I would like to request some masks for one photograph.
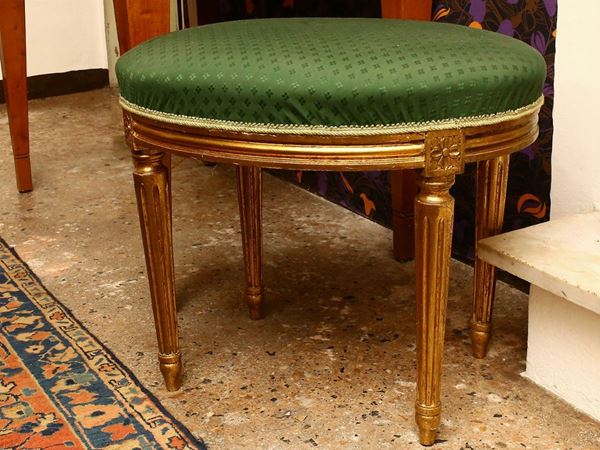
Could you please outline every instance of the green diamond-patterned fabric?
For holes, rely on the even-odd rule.
[[[133,105],[153,111],[196,118],[238,122],[242,124],[266,124],[338,127],[359,126],[381,126],[435,121],[493,114],[515,110],[534,103],[541,95],[546,72],[545,60],[535,49],[515,39],[495,33],[461,26],[440,23],[376,19],[343,19],[301,18],[234,21],[193,28],[171,33],[148,41],[129,51],[118,60],[117,69],[122,98]]]

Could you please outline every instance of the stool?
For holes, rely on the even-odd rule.
[[[172,245],[170,155],[174,154],[237,166],[241,223],[249,309],[252,319],[261,318],[263,301],[261,215],[261,168],[304,170],[419,170],[415,215],[417,330],[417,383],[416,416],[422,445],[433,445],[440,422],[440,385],[452,236],[454,201],[449,190],[466,163],[476,162],[478,171],[477,218],[478,239],[495,234],[501,229],[510,154],[534,143],[546,69],[544,60],[534,49],[519,41],[494,33],[448,24],[378,19],[274,19],[230,22],[188,29],[152,39],[126,53],[117,63],[126,138],[133,155],[135,184],[158,342],[160,367],[168,390],[177,390],[182,384],[182,366],[178,341]],[[488,342],[495,277],[493,267],[477,259],[472,329],[475,354],[483,357]]]

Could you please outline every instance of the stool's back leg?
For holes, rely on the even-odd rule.
[[[150,289],[159,350],[159,364],[168,390],[178,390],[182,382],[182,367],[178,339],[172,242],[171,200],[169,168],[163,164],[163,156],[161,152],[135,150],[133,152],[134,169],[133,173]]]
[[[391,190],[393,221],[393,241],[394,257],[400,261],[406,261],[414,259],[415,248],[414,237],[414,199],[417,192],[417,184],[414,170],[406,170],[402,171],[390,171]]]
[[[246,295],[250,316],[253,320],[263,318],[263,295],[262,264],[262,185],[261,168],[241,166],[237,168],[238,174],[238,195],[246,281]]]
[[[509,165],[509,156],[505,155],[491,160],[479,162],[477,166],[477,195],[476,218],[476,244],[481,239],[492,236],[501,232],[503,223]],[[491,332],[491,322],[496,280],[496,268],[476,257],[475,264],[473,311],[471,323],[472,335],[472,350],[475,357],[482,358],[486,355]]]
[[[417,300],[417,383],[416,420],[419,427],[421,444],[430,446],[434,443],[440,422],[441,405],[440,400],[441,367],[444,343],[448,285],[450,266],[454,205],[454,200],[448,191],[454,182],[454,175],[419,179],[420,193],[416,196],[415,207],[416,276],[417,282],[416,294]]]
[[[29,136],[27,90],[25,17],[24,0],[1,0],[0,5],[0,55],[4,84],[4,89],[7,105],[10,132],[13,150],[17,187],[20,192],[27,192],[33,190],[29,150]]]

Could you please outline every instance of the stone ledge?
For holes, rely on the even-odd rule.
[[[531,283],[600,315],[600,211],[550,220],[545,223],[481,240],[478,244],[478,253],[480,258]]]

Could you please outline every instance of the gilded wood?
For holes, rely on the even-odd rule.
[[[417,382],[416,417],[422,445],[432,445],[435,441],[441,415],[440,388],[450,262],[454,201],[449,192],[457,173],[461,173],[465,163],[478,162],[477,240],[501,231],[506,191],[509,154],[533,143],[538,135],[537,119],[538,109],[525,116],[493,125],[469,126],[462,129],[378,136],[336,136],[264,134],[226,131],[169,123],[125,111],[125,125],[130,147],[148,149],[146,153],[134,150],[136,189],[146,253],[160,353],[161,368],[169,389],[177,389],[181,382],[181,362],[178,350],[173,279],[169,164],[168,155],[173,154],[200,158],[205,161],[241,164],[238,170],[238,188],[247,288],[246,292],[251,318],[262,317],[261,167],[307,170],[375,170],[422,169],[419,179],[420,191],[415,198],[415,219],[417,291]],[[494,268],[476,259],[472,331],[474,355],[483,357],[488,341],[495,282]],[[382,0],[382,12],[387,17],[429,19],[432,2],[411,0]],[[395,186],[414,193],[407,180],[402,180],[398,171],[393,175]],[[406,228],[407,215],[401,217]]]
[[[179,385],[181,367],[177,344],[170,224],[170,201],[166,169],[160,161],[163,152],[218,162],[225,162],[243,166],[239,171],[242,228],[244,232],[244,246],[251,313],[256,313],[262,291],[260,229],[260,167],[306,170],[364,170],[421,169],[418,194],[415,201],[416,267],[417,277],[417,378],[416,420],[420,430],[421,444],[433,445],[440,422],[440,385],[448,284],[454,202],[449,192],[456,174],[462,171],[464,164],[491,159],[502,160],[505,156],[532,143],[537,138],[537,109],[524,116],[501,123],[452,130],[372,136],[352,136],[282,135],[235,132],[172,124],[124,111],[125,129],[129,145],[134,149],[136,186],[143,180],[149,180],[137,190],[149,270],[161,353],[161,369],[172,370],[170,378],[166,376],[168,386],[172,389]],[[160,200],[154,210],[145,205],[154,197],[148,192],[157,192]],[[487,191],[491,192],[494,181],[490,177],[483,181]],[[174,363],[166,362],[169,355]]]
[[[443,176],[449,173],[462,173],[464,169],[464,136],[461,130],[451,130],[447,131],[433,131],[428,133],[425,142],[425,164],[424,173],[426,177],[430,177]]]
[[[4,87],[13,152],[17,187],[20,192],[27,192],[33,189],[29,148],[28,102],[27,95],[25,10],[24,0],[0,0],[0,61],[4,82]]]
[[[230,163],[269,168],[308,170],[385,170],[423,168],[425,163],[424,150],[426,133],[409,133],[396,135],[362,136],[277,135],[230,132],[170,124],[125,111],[125,115],[129,116],[136,146],[170,152],[185,156],[195,157],[214,162]],[[537,116],[539,111],[535,110],[530,114],[517,119],[497,124],[462,129],[465,150],[463,159],[465,163],[494,158],[524,148],[534,142],[538,135]]]
[[[477,166],[477,196],[476,229],[476,241],[492,236],[502,231],[509,167],[509,154],[494,159],[479,162]],[[491,322],[496,280],[496,271],[495,267],[476,257],[475,264],[473,310],[471,324],[471,330],[472,348],[474,356],[482,359],[486,354],[491,331]]]
[[[423,176],[419,177],[419,185],[420,191],[415,200],[416,284],[417,320],[417,382],[416,419],[420,434],[420,442],[424,445],[433,445],[440,422],[441,407],[440,398],[441,369],[445,330],[448,284],[450,265],[454,204],[454,200],[448,192],[454,181],[454,174],[440,177],[427,178]]]
[[[178,340],[172,243],[171,200],[169,170],[162,163],[163,156],[161,152],[140,150],[134,146],[132,151],[134,166],[133,174],[149,281],[159,352],[158,358],[167,389],[176,391],[182,385],[182,367]]]
[[[441,408],[440,397],[441,367],[445,332],[446,312],[453,228],[454,200],[449,192],[454,182],[456,174],[462,173],[464,166],[465,139],[461,130],[450,130],[446,132],[435,131],[428,133],[425,139],[425,166],[418,179],[419,191],[415,199],[416,295],[417,309],[417,377],[416,421],[420,432],[420,442],[424,445],[432,445],[435,440],[440,421]]]
[[[246,297],[251,319],[259,319],[263,317],[263,298],[262,263],[262,185],[261,168],[240,166],[237,168],[238,180],[238,194],[244,261],[246,280]]]

